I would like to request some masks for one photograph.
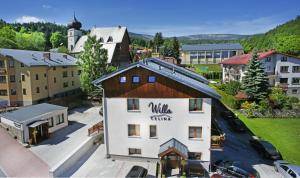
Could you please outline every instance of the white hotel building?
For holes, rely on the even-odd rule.
[[[212,100],[221,98],[218,94],[208,86],[208,82],[205,78],[185,69],[158,59],[150,58],[139,62],[134,63],[109,75],[100,78],[92,82],[97,86],[103,88],[104,92],[103,102],[104,128],[106,151],[108,157],[112,156],[133,157],[160,160],[158,159],[181,160],[199,160],[202,164],[204,168],[208,169],[210,163],[212,106]]]

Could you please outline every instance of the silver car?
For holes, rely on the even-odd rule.
[[[300,166],[295,165],[283,160],[278,160],[274,162],[274,166],[275,170],[281,174],[284,178],[300,178]]]

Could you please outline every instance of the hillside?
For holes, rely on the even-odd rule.
[[[270,49],[274,49],[280,52],[282,52],[300,56],[300,16],[298,16],[298,17],[283,24],[278,26],[275,28],[265,33],[266,34],[256,35],[240,40],[240,42],[243,46],[245,51],[248,52],[252,50],[253,48],[257,48],[258,50],[262,51]]]

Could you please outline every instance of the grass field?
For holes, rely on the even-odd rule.
[[[196,64],[192,65],[195,69],[196,72],[199,73],[215,72],[222,72],[222,69],[220,65],[218,64]]]
[[[258,118],[254,119],[250,119],[244,116],[245,115],[238,114],[239,117],[247,126],[254,134],[272,143],[281,153],[284,159],[295,164],[300,165],[300,118],[288,119],[265,119],[267,118],[262,119]]]

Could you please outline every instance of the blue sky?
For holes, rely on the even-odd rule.
[[[116,26],[118,25],[127,26],[130,31],[138,33],[153,34],[158,31],[162,32],[164,36],[176,36],[196,34],[226,33],[235,34],[252,34],[265,32],[279,25],[300,15],[300,0],[208,0],[105,0],[76,0],[6,0],[1,2],[0,18],[10,22],[45,21],[53,22],[61,24],[67,24],[72,18],[74,10],[76,13],[76,17],[83,23],[83,28],[88,29],[94,26],[102,27],[103,26]]]

